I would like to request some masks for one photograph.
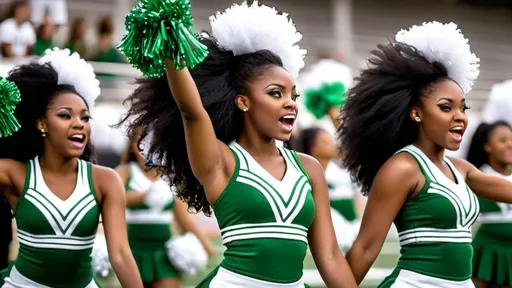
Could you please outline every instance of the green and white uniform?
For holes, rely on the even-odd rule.
[[[153,198],[159,200],[152,204],[148,202],[127,208],[126,213],[126,218],[128,226],[128,236],[131,249],[141,275],[143,282],[152,282],[163,279],[180,277],[180,273],[172,266],[168,258],[165,244],[172,237],[171,228],[171,223],[173,219],[173,214],[172,210],[174,202],[173,194],[168,184],[160,178],[154,181],[147,178],[136,162],[129,163],[129,179],[126,186],[127,193],[141,193],[150,191],[147,197]]]
[[[473,260],[473,276],[492,283],[503,286],[512,286],[512,205],[493,201],[487,199],[479,198],[481,210],[481,215],[478,221],[483,224],[479,228],[473,240],[474,255]],[[497,172],[488,165],[481,166],[481,171],[488,174],[504,178],[512,182],[512,176],[506,176]]]
[[[307,287],[303,280],[303,263],[307,250],[307,241],[308,230],[314,218],[314,203],[311,182],[308,175],[302,166],[295,152],[284,148],[278,148],[286,163],[286,171],[281,181],[276,179],[256,162],[253,157],[238,144],[234,142],[229,145],[235,157],[236,166],[232,177],[213,207],[222,235],[223,244],[227,247],[221,265],[206,277],[197,287],[224,288],[300,288]]]
[[[450,168],[455,178],[457,183],[451,180],[419,149],[412,144],[397,152],[406,152],[413,156],[417,162],[426,180],[424,187],[414,198],[407,200],[397,215],[394,221],[398,231],[401,248],[401,254],[394,272],[383,281],[379,287],[388,287],[399,288],[403,287],[422,288],[458,288],[475,287],[471,281],[472,271],[472,259],[473,255],[471,227],[479,215],[479,201],[466,184],[464,178],[448,158],[443,159]]]
[[[357,217],[354,198],[356,197],[357,186],[352,179],[349,172],[331,161],[326,168],[325,175],[329,190],[330,204],[332,208],[340,213],[347,221],[354,221]]]
[[[77,182],[74,190],[67,200],[61,200],[46,185],[42,175],[38,157],[27,163],[25,186],[21,194],[15,213],[15,217],[17,225],[18,240],[20,245],[17,259],[4,281],[3,288],[15,288],[28,287],[45,288],[49,287],[58,288],[89,288],[98,287],[93,278],[93,273],[91,263],[91,255],[99,220],[100,211],[92,179],[92,164],[78,159],[78,169]]]

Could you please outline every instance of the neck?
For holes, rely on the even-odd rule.
[[[488,165],[494,170],[499,173],[503,175],[508,176],[512,174],[512,170],[509,164],[502,163],[492,158],[489,159],[489,163]]]
[[[280,153],[277,148],[275,139],[259,135],[249,135],[244,131],[237,141],[241,146],[253,156],[262,157],[273,157]]]
[[[444,156],[445,150],[442,146],[437,145],[431,141],[427,140],[422,140],[421,137],[413,144],[416,146],[434,163],[438,165],[443,165],[444,161]]]
[[[53,174],[69,174],[72,170],[73,174],[76,170],[78,165],[77,158],[74,157],[70,158],[65,158],[59,155],[51,150],[46,148],[47,146],[46,144],[45,149],[43,154],[39,156],[39,162],[42,170],[48,171]]]
[[[17,18],[15,17],[14,19],[17,25],[20,25],[24,23],[25,21],[22,19]]]

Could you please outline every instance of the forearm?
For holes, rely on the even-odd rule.
[[[145,197],[146,197],[146,193],[141,193],[133,191],[127,191],[126,196],[126,207],[129,207],[144,203]]]
[[[121,287],[125,288],[129,287],[138,288],[143,287],[143,285],[139,272],[138,268],[135,262],[131,252],[128,248],[127,251],[124,251],[113,257],[110,257],[110,261],[112,265],[114,271],[121,285]]]
[[[352,274],[349,266],[345,258],[342,253],[338,250],[331,258],[321,262],[317,264],[317,266],[324,282],[327,287],[343,288],[348,287],[357,287],[356,283]]]
[[[369,249],[364,249],[358,245],[354,244],[347,254],[346,259],[354,276],[356,283],[359,285],[365,277],[376,258],[376,253],[372,253]]]
[[[174,64],[171,59],[166,58],[166,65],[167,67],[166,72],[167,78],[171,92],[182,115],[186,119],[192,120],[193,119],[200,118],[201,115],[206,114],[196,85],[188,69],[177,70],[174,68]]]

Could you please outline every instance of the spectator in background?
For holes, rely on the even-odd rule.
[[[47,16],[42,24],[38,27],[37,32],[37,40],[34,46],[32,47],[31,52],[32,55],[39,55],[37,56],[43,55],[46,50],[55,46],[56,46],[53,40],[54,32],[54,24],[52,18]]]
[[[84,18],[77,18],[72,23],[70,31],[68,40],[65,46],[65,48],[69,49],[73,52],[77,52],[84,58],[87,54],[87,49],[85,43],[85,37],[87,26],[87,24]]]
[[[90,60],[100,62],[120,63],[124,63],[127,61],[125,59],[113,44],[113,37],[114,29],[111,17],[109,16],[101,18],[97,25],[98,41],[98,48],[93,55]]]
[[[59,26],[67,24],[68,19],[67,2],[66,0],[31,0],[31,6],[33,10],[31,21],[35,24],[42,24],[46,21],[45,16],[51,17],[55,24]],[[45,14],[48,13],[48,15]]]
[[[28,56],[32,46],[36,41],[36,37],[34,29],[31,23],[28,22],[31,13],[31,9],[28,2],[19,0],[13,3],[7,15],[7,19],[0,24],[0,41],[1,51],[4,57],[10,58],[15,57],[21,57]]]

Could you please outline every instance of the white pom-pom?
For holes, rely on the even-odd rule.
[[[173,236],[166,244],[170,262],[179,270],[183,273],[188,274],[194,274],[198,271],[206,267],[208,260],[208,256],[206,251],[196,236],[191,233],[187,233],[179,236]]]
[[[121,104],[113,103],[100,103],[95,108],[95,115],[91,121],[92,127],[92,131],[91,140],[96,149],[104,151],[114,152],[119,155],[123,154],[129,144],[129,139],[126,133],[126,129],[119,128],[119,129],[110,126],[117,124],[121,118],[127,111],[125,107]]]
[[[297,44],[303,35],[297,31],[295,25],[285,12],[280,14],[275,8],[263,5],[259,5],[258,1],[254,1],[250,6],[245,1],[240,5],[234,5],[223,12],[210,17],[211,26],[213,35],[222,49],[232,51],[235,55],[239,55],[251,53],[264,49],[269,50],[279,56],[283,63],[284,68],[291,74],[294,79],[297,78],[299,72],[304,66],[304,58],[306,54],[306,50],[300,49]]]
[[[395,37],[396,41],[408,44],[415,47],[429,62],[439,62],[447,69],[449,77],[459,84],[464,93],[468,93],[471,89],[479,74],[479,59],[475,54],[471,52],[469,42],[454,23],[445,24],[435,21],[421,24],[420,26],[415,25],[407,30],[402,30],[397,33]]]
[[[484,122],[491,123],[499,120],[506,121],[512,126],[512,80],[508,80],[494,85],[493,86],[490,93],[489,98],[484,109],[482,113],[482,118]]]
[[[320,88],[322,84],[331,83],[335,83],[340,82],[344,84],[347,89],[352,86],[352,80],[353,82],[352,74],[349,67],[346,65],[337,61],[330,59],[324,59],[313,65],[309,71],[301,75],[300,87],[301,91],[311,90],[315,90]]]
[[[58,74],[58,84],[70,85],[74,87],[77,92],[84,98],[91,111],[94,107],[94,102],[100,94],[100,83],[97,79],[92,66],[81,58],[79,54],[75,52],[73,53],[68,49],[53,48],[46,50],[45,55],[40,58],[38,62],[41,64],[49,63]]]

